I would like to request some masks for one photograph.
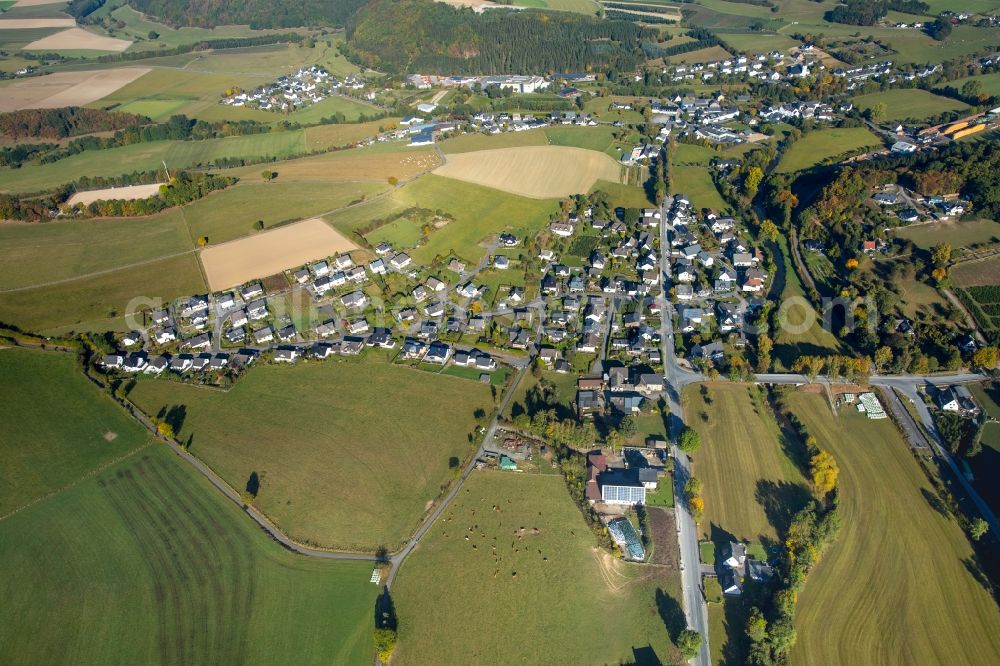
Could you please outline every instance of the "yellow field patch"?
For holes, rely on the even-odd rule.
[[[67,0],[18,0],[13,7],[25,7],[54,4],[65,4]]]
[[[81,106],[107,96],[149,72],[150,68],[136,67],[128,67],[95,71],[63,72],[17,80],[9,85],[0,87],[0,112],[12,111],[29,108],[56,108],[72,106]]]
[[[199,254],[210,289],[216,291],[242,284],[252,279],[269,276],[314,260],[357,249],[357,245],[336,231],[318,217],[205,249]]]
[[[28,29],[51,28],[70,28],[76,25],[75,19],[69,18],[41,18],[29,19],[0,19],[0,30],[9,29]]]
[[[161,183],[148,184],[107,188],[89,191],[77,192],[67,201],[68,205],[73,206],[79,203],[87,205],[99,200],[131,200],[148,198],[158,194]]]
[[[64,50],[92,50],[121,52],[125,50],[133,43],[129,40],[119,39],[93,33],[78,27],[74,27],[37,40],[26,45],[21,50],[57,51]]]
[[[562,146],[524,146],[471,152],[448,155],[444,165],[434,170],[435,174],[481,185],[532,198],[558,198],[589,191],[597,180],[620,182],[621,166],[607,154],[587,149]]]
[[[287,161],[277,167],[280,181],[375,181],[385,183],[391,176],[402,182],[440,165],[440,160],[431,149],[415,152],[378,153],[372,152],[339,151],[320,156]],[[235,172],[245,180],[261,179],[261,171],[257,165]]]

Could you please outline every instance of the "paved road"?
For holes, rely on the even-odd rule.
[[[707,609],[701,585],[699,549],[697,535],[697,528],[684,500],[683,488],[691,473],[686,454],[673,445],[675,512],[679,543],[682,584],[682,595],[688,627],[698,632],[702,636],[701,648],[692,663],[698,666],[711,666]],[[672,309],[666,294],[671,273],[669,258],[669,244],[665,210],[661,202],[660,245],[660,258],[663,286],[658,297],[658,302],[661,312],[661,338],[665,394],[670,412],[668,436],[675,439],[683,425],[683,414],[680,402],[681,392],[684,386],[700,379],[700,375],[680,367],[675,354],[672,324]]]

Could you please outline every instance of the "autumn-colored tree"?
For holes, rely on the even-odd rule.
[[[881,373],[888,364],[892,362],[893,357],[893,353],[891,348],[887,346],[879,347],[874,354],[873,360],[876,373]]]
[[[208,244],[208,240],[209,240],[207,236],[202,236],[197,239],[197,243],[199,247],[204,247]]]
[[[931,253],[931,258],[934,264],[938,267],[944,267],[950,262],[952,255],[952,247],[950,243],[945,242],[934,246]]]
[[[760,334],[757,340],[757,362],[756,367],[757,371],[762,373],[767,371],[770,367],[771,363],[771,354],[773,346],[773,340],[766,334]]]
[[[685,496],[689,498],[697,497],[702,494],[703,486],[701,480],[695,477],[691,477],[685,482],[684,489]]]
[[[858,268],[859,264],[858,259],[852,257],[852,258],[847,259],[845,263],[845,267],[849,270],[854,270]]]
[[[822,450],[810,458],[810,473],[813,484],[817,492],[823,496],[834,490],[837,484],[839,473],[839,467],[836,461],[830,453]]]
[[[165,421],[160,421],[156,423],[157,433],[161,436],[167,439],[172,439],[176,436],[173,428],[171,424]]]
[[[749,170],[745,176],[743,185],[744,191],[749,199],[753,199],[756,195],[758,191],[760,183],[762,182],[764,174],[761,168],[753,165]]]
[[[766,219],[761,223],[760,232],[763,237],[773,242],[779,238],[779,230],[773,221]]]
[[[937,267],[931,271],[931,276],[935,281],[938,286],[942,286],[947,279],[947,270],[942,267]]]
[[[704,508],[704,500],[700,497],[693,497],[688,502],[688,508],[694,520],[698,522],[703,514]]]
[[[397,177],[393,176],[389,176],[387,180],[388,184],[392,186],[396,186],[399,182]]]
[[[986,534],[989,529],[989,524],[985,519],[978,517],[973,520],[970,526],[970,534],[974,540],[978,541]]]
[[[998,347],[984,347],[974,352],[971,357],[970,362],[973,367],[982,368],[988,370],[992,370],[997,366],[998,358]]]

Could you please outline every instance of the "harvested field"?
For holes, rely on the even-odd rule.
[[[205,249],[200,256],[210,288],[216,291],[244,283],[252,279],[274,274],[309,261],[356,249],[359,247],[317,217],[253,236]]]
[[[75,27],[76,23],[74,19],[70,18],[26,18],[22,19],[0,19],[0,30],[11,29],[62,28],[70,28]]]
[[[520,147],[462,153],[449,156],[446,163],[433,172],[439,175],[481,185],[532,198],[556,198],[589,191],[598,179],[620,182],[620,165],[607,155],[596,151],[564,146],[525,146]]]
[[[96,34],[80,28],[74,27],[61,32],[39,39],[24,46],[22,50],[58,51],[65,50],[91,50],[123,52],[133,43],[129,40],[124,40]]]
[[[100,200],[131,200],[148,198],[158,194],[161,183],[137,185],[80,192],[75,193],[67,202],[71,206],[81,203],[87,205]]]
[[[65,4],[66,0],[17,0],[13,7],[18,8],[54,4]]]
[[[64,72],[18,80],[11,84],[0,88],[4,93],[0,96],[0,112],[12,111],[29,108],[54,108],[85,105],[108,95],[148,73],[151,69],[139,67],[129,67],[95,71]]]

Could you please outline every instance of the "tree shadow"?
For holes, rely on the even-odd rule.
[[[186,405],[172,405],[162,418],[172,429],[175,434],[180,432],[186,419]]]
[[[256,471],[252,471],[247,481],[245,488],[246,490],[251,496],[256,497],[260,488],[260,479],[258,474]]]
[[[991,594],[996,602],[1000,605],[1000,587],[994,586],[983,566],[977,553],[973,553],[971,557],[963,559],[962,562],[966,569],[979,584]]]
[[[746,663],[746,636],[745,631],[747,610],[742,599],[730,599],[724,599],[723,605],[724,615],[725,641],[721,647],[722,658],[721,665],[726,666],[741,666]]]
[[[716,563],[720,560],[724,549],[729,543],[741,541],[735,535],[712,522],[709,533],[710,539],[716,548]]]
[[[925,488],[921,488],[920,491],[922,496],[933,510],[943,517],[948,518],[950,517],[950,512],[947,505],[937,494],[932,492]]]
[[[381,629],[390,629],[394,631],[398,630],[398,621],[393,601],[389,592],[388,587],[383,587],[382,593],[377,597],[375,605],[375,627]]]
[[[655,597],[658,611],[670,638],[672,642],[676,643],[678,637],[683,630],[687,628],[687,623],[684,611],[680,603],[661,588],[657,588]]]
[[[637,647],[632,647],[633,655],[631,660],[623,662],[623,666],[662,666],[662,661],[660,660],[651,646]]]
[[[802,486],[784,481],[776,482],[771,480],[761,479],[756,484],[755,500],[762,506],[770,523],[780,535],[785,534],[794,515],[811,502],[812,498],[808,490]]]

